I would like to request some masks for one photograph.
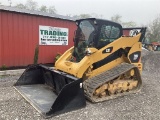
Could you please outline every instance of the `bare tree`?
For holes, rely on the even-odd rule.
[[[89,14],[80,14],[79,17],[80,19],[85,18],[90,18],[92,16]]]
[[[147,37],[149,38],[150,42],[159,41],[160,43],[160,16],[159,14],[157,18],[156,18],[148,25],[147,30]]]
[[[79,15],[73,15],[73,17],[76,21],[76,19],[81,19],[93,17],[89,14],[81,14]]]
[[[38,3],[32,0],[27,0],[26,4],[26,8],[30,10],[37,10],[38,8]]]
[[[121,18],[123,17],[117,14],[111,17],[111,21],[117,22],[118,23],[122,23]]]
[[[122,26],[125,27],[135,27],[136,25],[136,23],[132,21],[128,22],[122,22]]]
[[[15,5],[15,7],[22,9],[36,10],[38,10],[44,12],[49,12],[47,13],[55,14],[56,12],[56,10],[54,6],[46,7],[48,6],[42,5],[39,9],[38,7],[38,3],[32,0],[27,0],[26,4],[18,3],[20,4]]]
[[[91,17],[98,18],[103,18],[103,15],[101,14],[92,13],[91,16]]]
[[[15,6],[16,7],[22,9],[26,9],[26,6],[24,4],[20,3]]]
[[[43,5],[38,9],[43,12],[47,12],[47,6]]]
[[[76,19],[80,19],[81,18],[77,15],[73,15],[72,17],[76,20]],[[71,16],[70,15],[70,17],[71,17]]]
[[[122,16],[121,16],[117,14],[111,17],[111,21],[113,21],[120,24],[124,27],[135,27],[136,25],[136,23],[132,21],[126,22],[124,22],[120,19],[122,19]]]
[[[55,14],[56,12],[56,10],[54,6],[50,6],[48,9],[48,13]]]

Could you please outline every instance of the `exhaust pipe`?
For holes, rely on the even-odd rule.
[[[32,65],[27,68],[14,85],[15,89],[36,109],[44,118],[52,117],[53,116],[81,108],[86,106],[86,102],[85,98],[84,91],[82,84],[82,79],[77,78],[66,73],[51,69],[43,65],[39,64],[35,65]]]

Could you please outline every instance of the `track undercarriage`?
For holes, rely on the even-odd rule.
[[[89,79],[85,80],[83,83],[85,94],[88,99],[93,102],[99,102],[115,98],[119,96],[121,96],[126,95],[130,93],[134,93],[141,89],[140,88],[140,87],[142,83],[140,75],[138,68],[135,65],[131,64],[123,63],[112,69],[107,71],[106,71],[101,74]]]

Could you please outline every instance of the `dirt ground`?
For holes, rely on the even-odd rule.
[[[120,97],[116,99],[111,100],[100,103],[94,104],[87,101],[87,105],[85,108],[70,112],[53,117],[48,120],[159,120],[160,118],[160,79],[159,81],[160,75],[160,62],[159,64],[160,56],[160,52],[146,52],[142,57],[142,61],[144,65],[144,69],[142,73],[142,77],[143,83],[141,91],[135,94],[131,94],[126,96]],[[41,120],[45,119],[21,96],[13,87],[13,84],[16,82],[19,77],[18,75],[14,76],[0,76],[0,120]]]

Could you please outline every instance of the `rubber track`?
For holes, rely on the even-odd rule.
[[[88,79],[83,82],[83,84],[85,95],[90,101],[95,102],[100,102],[111,99],[121,96],[126,95],[128,94],[138,92],[136,91],[140,90],[140,88],[142,84],[142,82],[140,74],[138,69],[135,65],[126,63],[123,63],[119,65],[98,75],[94,77]],[[128,92],[120,93],[116,95],[112,95],[105,97],[99,98],[95,98],[97,97],[93,96],[94,91],[100,86],[109,81],[114,79],[124,73],[132,69],[135,69],[137,75],[138,81],[139,79],[138,86],[135,90],[133,90]]]

